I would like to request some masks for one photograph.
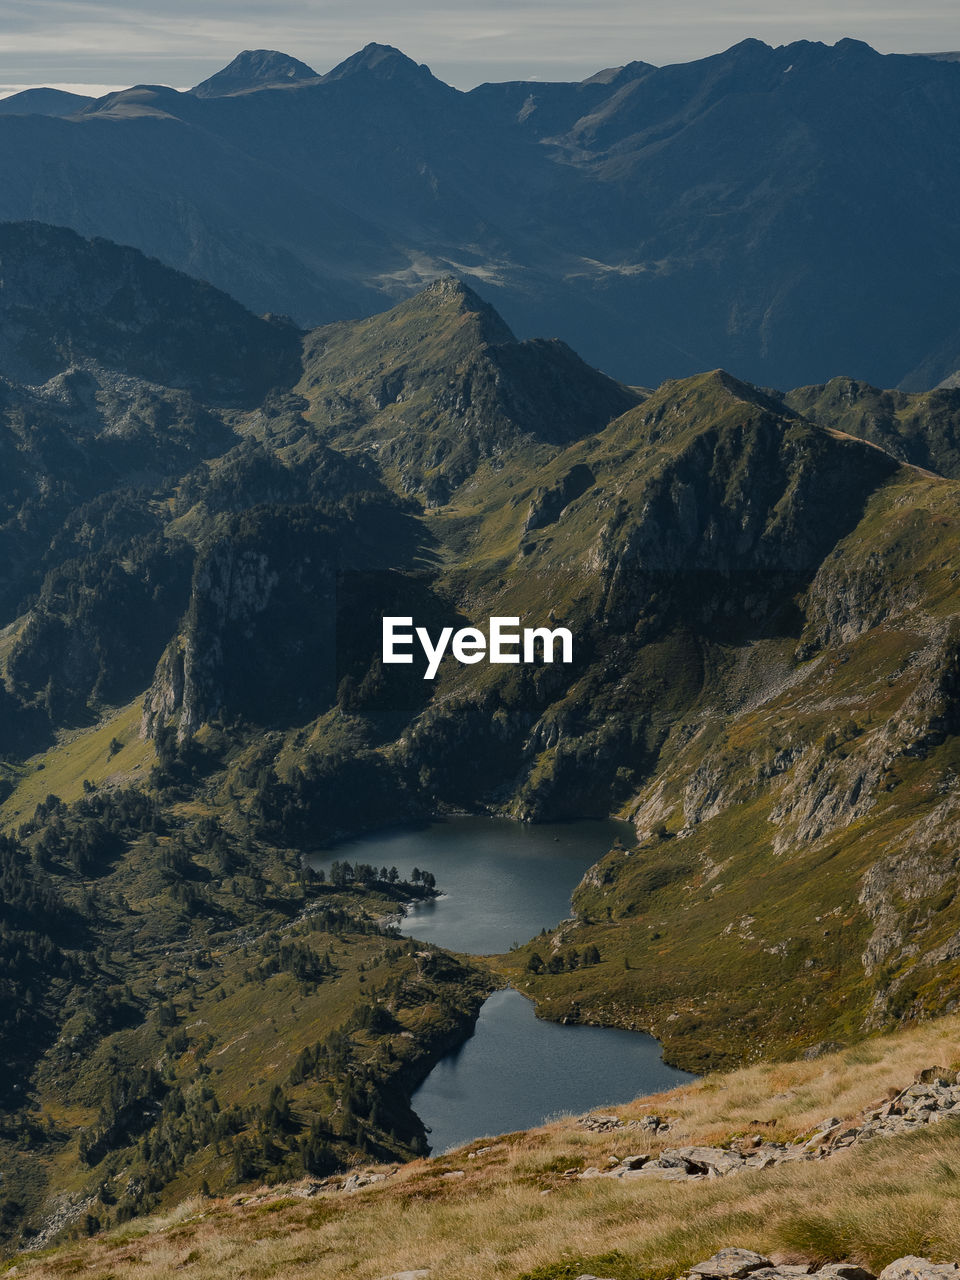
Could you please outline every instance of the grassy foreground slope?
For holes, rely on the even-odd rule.
[[[635,1128],[592,1133],[568,1118],[537,1130],[480,1141],[434,1160],[380,1168],[387,1180],[354,1193],[332,1191],[302,1199],[303,1183],[264,1189],[227,1199],[193,1198],[167,1215],[17,1262],[17,1275],[46,1280],[69,1274],[156,1280],[182,1270],[199,1280],[278,1276],[368,1280],[405,1271],[427,1271],[431,1280],[569,1280],[586,1273],[626,1280],[675,1276],[722,1247],[739,1245],[794,1263],[856,1262],[875,1271],[909,1253],[947,1261],[960,1256],[960,1211],[955,1193],[960,1169],[960,1122],[948,1119],[929,1129],[848,1149],[824,1161],[785,1165],[692,1184],[570,1179],[566,1174],[631,1154],[678,1146],[727,1144],[756,1136],[788,1141],[805,1136],[827,1116],[847,1120],[889,1096],[931,1065],[957,1064],[960,1020],[949,1017],[812,1061],[758,1065],[708,1077],[678,1090],[614,1108],[624,1122],[653,1113],[671,1121],[669,1136],[651,1139]]]

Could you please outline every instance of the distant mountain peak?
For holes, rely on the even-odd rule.
[[[328,81],[341,80],[359,74],[372,74],[382,80],[392,80],[402,78],[434,78],[426,65],[417,63],[395,47],[371,42],[362,49],[339,64],[323,78]]]
[[[0,100],[0,114],[6,115],[17,114],[33,114],[61,117],[70,115],[93,102],[93,97],[66,92],[54,88],[37,87],[22,91]]]
[[[862,55],[867,55],[874,58],[882,56],[867,42],[849,37],[846,37],[839,40],[835,43],[834,48],[837,52],[850,53],[856,53]]]
[[[605,85],[614,86],[652,70],[656,69],[655,65],[642,61],[635,60],[622,66],[606,68],[580,82],[583,85]]]
[[[195,96],[207,98],[228,96],[258,89],[318,79],[318,73],[306,64],[289,55],[273,50],[244,50],[227,66],[211,77],[194,87],[192,91]]]

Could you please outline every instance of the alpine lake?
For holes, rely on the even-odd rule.
[[[394,866],[407,879],[415,867],[435,875],[440,897],[411,907],[399,925],[403,934],[454,951],[476,955],[499,954],[570,917],[571,893],[584,874],[616,841],[632,839],[632,829],[623,822],[599,821],[530,825],[503,818],[453,817],[417,827],[384,831],[348,841],[311,858],[313,867],[326,870],[336,860]],[[514,989],[496,991],[483,1005],[472,1037],[437,1064],[413,1096],[412,1105],[426,1127],[434,1155],[478,1138],[535,1126],[559,1115],[603,1108],[676,1086],[694,1077],[663,1063],[659,1043],[650,1035],[610,1028],[553,1023],[536,1018],[533,1003]]]

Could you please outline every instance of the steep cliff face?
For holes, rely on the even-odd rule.
[[[144,704],[142,733],[153,736],[166,724],[175,721],[179,740],[184,741],[209,721],[238,718],[260,724],[292,720],[307,721],[330,705],[336,692],[336,656],[335,652],[337,551],[331,528],[309,509],[292,507],[269,511],[262,509],[225,521],[215,540],[197,563],[184,625],[163,656]]]

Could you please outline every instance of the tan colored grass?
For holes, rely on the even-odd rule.
[[[490,1140],[490,1149],[470,1160],[469,1149],[407,1166],[388,1182],[353,1195],[333,1194],[302,1200],[276,1190],[245,1195],[246,1204],[192,1200],[167,1217],[134,1224],[46,1257],[18,1260],[18,1275],[36,1279],[77,1274],[120,1280],[156,1280],[183,1272],[194,1280],[255,1280],[266,1277],[372,1280],[403,1270],[430,1269],[432,1280],[509,1280],[527,1273],[574,1277],[585,1271],[615,1277],[680,1275],[684,1268],[728,1244],[751,1246],[783,1260],[854,1260],[875,1270],[905,1253],[960,1260],[960,1122],[947,1121],[910,1137],[880,1140],[821,1162],[793,1165],[690,1185],[565,1180],[563,1168],[603,1164],[609,1155],[644,1149],[634,1129],[594,1135],[565,1120],[514,1138]],[[752,1066],[616,1109],[624,1119],[654,1110],[673,1118],[669,1144],[723,1141],[764,1122],[763,1132],[797,1135],[827,1116],[851,1117],[931,1065],[952,1066],[960,1053],[960,1018],[950,1017],[813,1062]],[[442,1177],[456,1168],[465,1171],[461,1179]]]

